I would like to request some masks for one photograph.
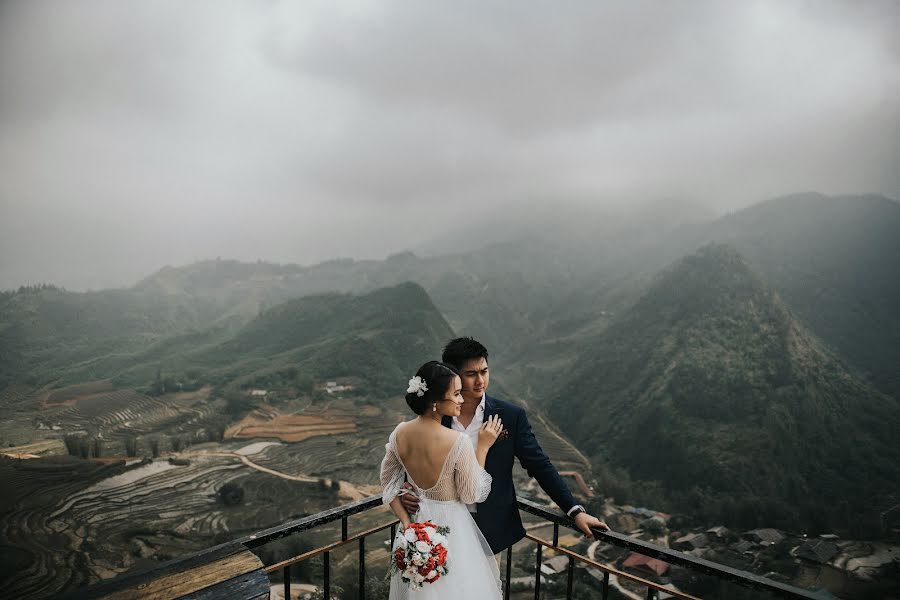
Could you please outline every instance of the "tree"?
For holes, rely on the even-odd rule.
[[[217,495],[220,501],[227,506],[233,506],[241,504],[244,499],[244,488],[233,482],[227,482],[219,488]]]
[[[84,436],[72,434],[66,434],[63,439],[67,450],[68,454],[72,456],[80,456],[79,443],[79,439]]]
[[[125,452],[127,457],[136,457],[138,450],[138,439],[135,435],[131,435],[126,438],[124,443],[125,447]]]

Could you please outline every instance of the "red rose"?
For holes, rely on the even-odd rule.
[[[442,545],[438,544],[434,549],[434,553],[436,554],[437,558],[437,565],[440,566],[444,565],[446,561],[448,550]]]

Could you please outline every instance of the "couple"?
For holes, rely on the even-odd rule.
[[[501,598],[498,563],[493,556],[520,540],[525,534],[517,507],[511,472],[516,457],[527,471],[585,535],[591,536],[591,528],[607,529],[606,525],[578,506],[568,488],[536,440],[524,410],[516,406],[486,395],[489,380],[488,349],[471,338],[457,338],[446,344],[441,362],[431,361],[422,366],[411,381],[405,401],[419,417],[397,426],[389,437],[381,469],[384,502],[388,503],[402,524],[400,536],[412,521],[448,526],[449,572],[444,579],[415,592],[416,599]],[[390,599],[408,598],[408,587],[396,572],[391,579]]]

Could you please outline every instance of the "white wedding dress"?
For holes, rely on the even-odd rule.
[[[478,464],[472,445],[467,436],[460,434],[448,454],[436,484],[428,489],[421,489],[408,474],[396,449],[396,429],[390,434],[381,468],[381,481],[383,488],[383,500],[386,505],[399,494],[404,482],[409,481],[420,500],[419,513],[410,516],[417,522],[429,520],[440,526],[447,526],[451,529],[447,537],[448,553],[448,574],[432,584],[426,584],[419,590],[411,591],[398,573],[391,576],[390,600],[411,598],[419,600],[485,600],[502,598],[498,565],[488,544],[465,505],[484,501],[490,492],[491,476]],[[394,548],[399,540],[394,539]]]

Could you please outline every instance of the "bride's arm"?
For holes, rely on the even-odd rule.
[[[390,507],[399,520],[404,529],[408,527],[411,521],[410,517],[400,500],[400,496],[396,496],[389,504]]]
[[[406,474],[394,448],[392,435],[385,447],[385,455],[382,462],[380,472],[380,480],[383,488],[382,497],[383,503],[389,505],[405,529],[411,521],[408,513],[402,505],[400,498],[406,478]]]

